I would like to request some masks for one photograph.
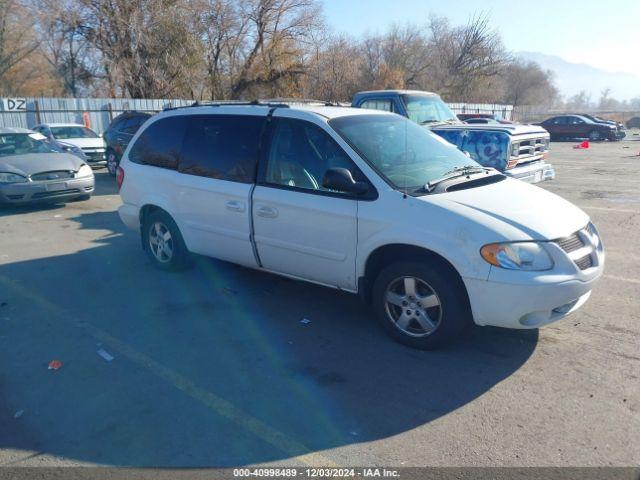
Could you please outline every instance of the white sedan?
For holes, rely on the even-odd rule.
[[[101,165],[106,165],[105,151],[106,150],[103,138],[91,129],[83,125],[70,123],[43,123],[34,127],[33,130],[40,133],[49,139],[54,140],[64,145],[65,144],[80,148],[87,158],[87,162],[92,166]]]

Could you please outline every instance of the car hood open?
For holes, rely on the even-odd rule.
[[[26,176],[41,172],[60,170],[64,170],[77,171],[84,162],[75,156],[67,153],[37,153],[0,157],[0,171],[20,174]]]
[[[440,206],[454,210],[495,230],[504,232],[505,237],[514,240],[552,240],[566,237],[585,226],[589,220],[588,215],[571,203],[560,197],[539,187],[517,180],[508,178],[499,182],[479,187],[419,197],[421,200],[439,204]]]

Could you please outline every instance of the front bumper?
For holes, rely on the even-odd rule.
[[[83,152],[87,158],[86,157],[86,161],[90,166],[101,165],[106,165],[106,148],[83,148]]]
[[[492,267],[487,280],[463,278],[467,291],[475,324],[519,329],[536,328],[557,321],[575,311],[587,301],[594,286],[603,273],[605,257],[604,250],[601,246],[591,254],[594,260],[592,266],[581,270],[554,242],[549,242],[546,247],[555,264],[554,269],[544,272],[530,272],[509,270]]]
[[[541,285],[530,285],[508,284],[480,280],[464,279],[470,300],[475,324],[486,325],[518,329],[537,328],[561,319],[580,308],[590,296],[592,288],[597,278],[584,282],[577,280]]]
[[[95,187],[95,180],[93,176],[68,179],[63,181],[58,180],[48,181],[36,181],[12,184],[4,184],[0,185],[0,203],[5,204],[23,204],[41,202],[60,202],[83,196],[92,194]]]
[[[530,183],[537,183],[548,180],[553,180],[555,177],[555,170],[553,166],[543,161],[536,161],[518,165],[510,169],[505,170],[503,173],[508,176]]]

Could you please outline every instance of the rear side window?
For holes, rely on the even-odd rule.
[[[158,120],[145,129],[132,147],[129,153],[129,160],[135,163],[150,165],[163,168],[172,169],[177,169],[180,155],[180,151],[184,136],[188,119],[186,116],[174,116]]]
[[[253,183],[258,156],[260,138],[265,120],[265,117],[234,115],[195,115],[190,118],[182,150],[179,170],[183,173],[217,179],[248,183]]]
[[[385,111],[392,112],[394,111],[392,101],[385,99],[370,99],[372,100],[367,100],[363,102],[360,106],[360,108],[368,109],[372,109]]]

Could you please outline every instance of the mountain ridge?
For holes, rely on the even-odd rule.
[[[520,51],[513,54],[524,61],[533,61],[540,64],[542,68],[552,71],[555,76],[554,81],[565,100],[583,90],[591,95],[591,100],[597,102],[603,90],[607,87],[611,89],[610,97],[620,100],[629,100],[640,96],[640,76],[629,73],[606,71],[585,63],[573,63],[555,55],[544,54],[539,52]]]

